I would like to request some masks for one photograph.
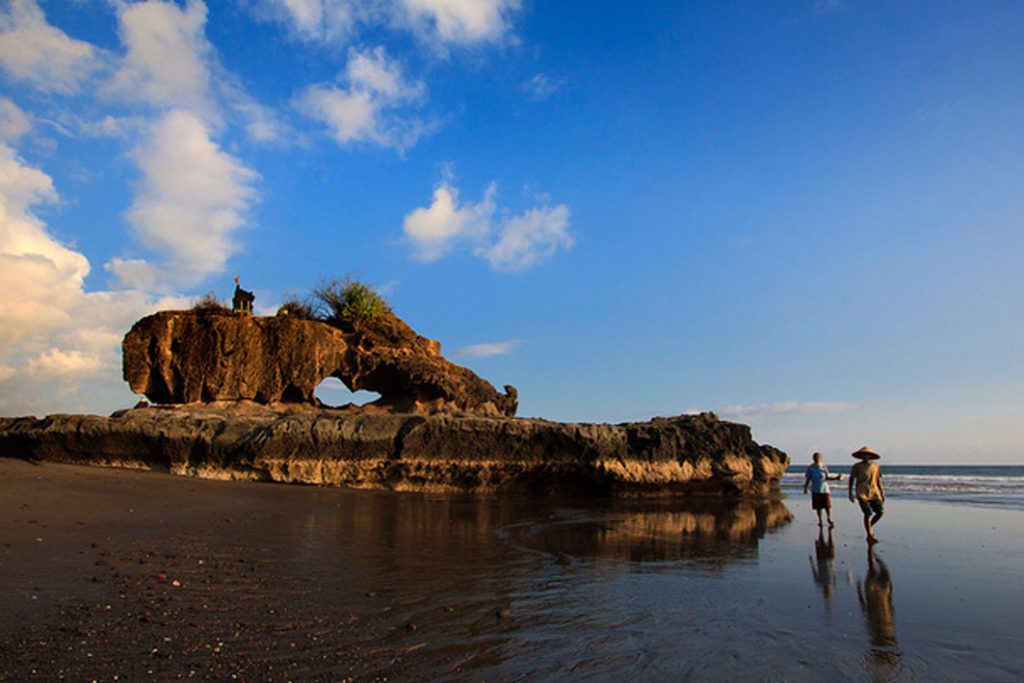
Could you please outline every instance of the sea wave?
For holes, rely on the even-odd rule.
[[[948,467],[935,467],[933,472],[921,471],[926,468],[915,468],[911,471],[901,471],[895,468],[883,469],[883,482],[888,497],[898,498],[902,497],[933,500],[942,502],[1024,509],[1024,468],[1010,467],[999,473],[992,473],[996,468],[965,468],[957,472]],[[803,468],[793,468],[782,477],[781,486],[784,491],[798,491],[802,488],[804,479]],[[844,480],[832,484],[833,489],[845,489],[848,473],[842,472]]]

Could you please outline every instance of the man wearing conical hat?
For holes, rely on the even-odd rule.
[[[878,541],[873,532],[873,526],[883,517],[885,496],[881,481],[881,474],[879,466],[875,461],[880,458],[879,454],[865,446],[851,454],[855,458],[861,460],[851,468],[848,489],[849,500],[858,502],[863,513],[864,525],[867,535],[867,540],[870,545]]]

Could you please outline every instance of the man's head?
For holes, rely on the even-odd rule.
[[[822,461],[822,454],[819,452],[815,452],[812,456],[813,463],[817,465],[821,465]]]

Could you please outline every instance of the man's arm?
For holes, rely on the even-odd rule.
[[[805,494],[806,495],[809,483],[810,483],[810,472],[806,470],[805,475],[805,480],[803,486],[803,494]]]
[[[850,475],[848,482],[848,497],[851,503],[854,501],[854,495],[853,491],[857,473],[856,469],[852,469]]]
[[[879,469],[877,484],[878,482],[878,487],[881,497],[881,499],[884,503],[885,499],[885,493],[882,484],[882,477],[881,472]]]

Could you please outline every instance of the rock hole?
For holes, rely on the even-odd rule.
[[[374,392],[362,390],[353,392],[339,379],[334,377],[328,377],[319,384],[314,392],[316,397],[325,407],[340,407],[350,403],[360,406],[368,404],[381,398],[380,394]]]

